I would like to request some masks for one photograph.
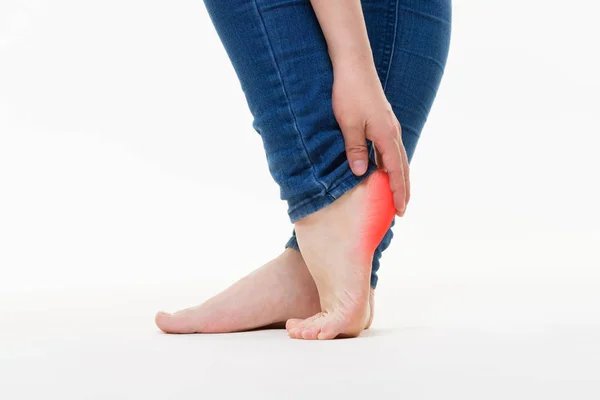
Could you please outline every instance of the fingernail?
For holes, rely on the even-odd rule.
[[[365,173],[366,169],[366,163],[362,160],[355,160],[352,165],[355,172],[361,175]]]

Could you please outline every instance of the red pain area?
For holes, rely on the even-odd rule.
[[[387,173],[381,170],[376,170],[369,179],[367,201],[365,205],[367,209],[366,214],[363,239],[364,240],[363,247],[371,256],[379,244],[390,227],[395,215],[395,208],[393,198]]]

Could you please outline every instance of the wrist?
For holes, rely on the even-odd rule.
[[[369,82],[371,81],[379,83],[379,79],[372,56],[369,57],[359,58],[355,56],[350,56],[347,58],[341,58],[337,59],[337,62],[332,62],[333,66],[334,78],[350,79],[354,81],[362,81]]]
[[[346,70],[367,71],[374,68],[374,61],[372,53],[369,49],[355,50],[357,49],[348,49],[346,50],[329,51],[330,59],[331,59],[334,70]]]

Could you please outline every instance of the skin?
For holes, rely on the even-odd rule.
[[[265,327],[282,327],[289,318],[306,318],[320,311],[319,297],[314,281],[307,268],[300,252],[288,247],[282,254],[262,266],[212,298],[199,305],[172,313],[160,312],[156,314],[155,321],[159,328],[167,333],[224,333],[250,330]]]

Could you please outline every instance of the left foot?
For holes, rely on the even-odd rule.
[[[300,253],[294,249],[287,248],[281,255],[245,277],[221,293],[200,305],[170,314],[162,312],[157,313],[155,320],[159,328],[167,333],[223,333],[243,331],[264,327],[283,325],[289,318],[306,318],[320,311],[319,296],[314,282]]]

